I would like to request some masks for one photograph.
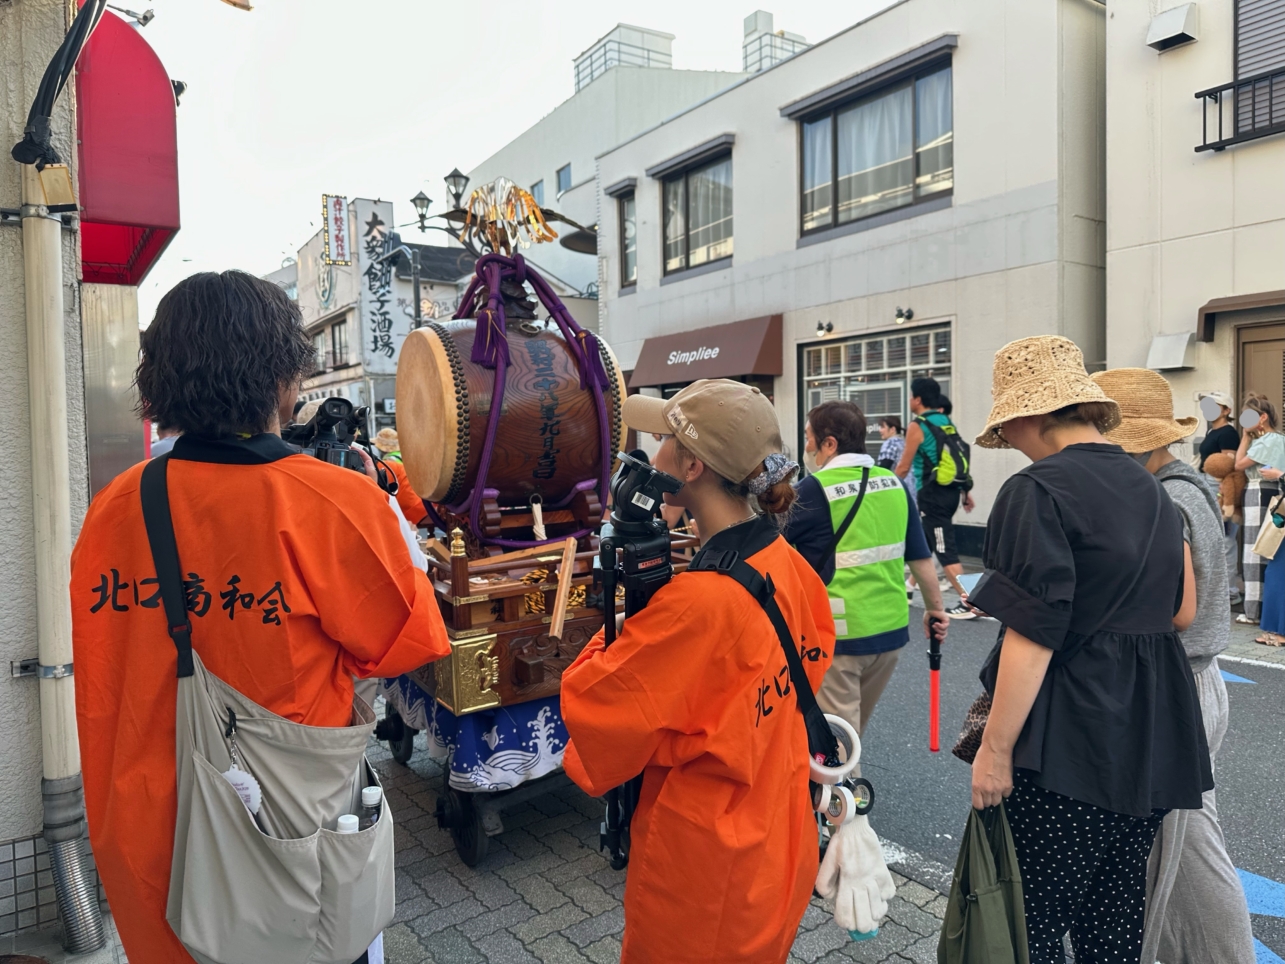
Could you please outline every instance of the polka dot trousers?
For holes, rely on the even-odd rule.
[[[1143,937],[1147,863],[1153,840],[1164,814],[1157,810],[1147,819],[1118,814],[1047,791],[1018,774],[1012,795],[1005,802],[1021,872],[1031,964],[1064,964],[1063,937],[1069,929],[1077,964],[1138,964]]]

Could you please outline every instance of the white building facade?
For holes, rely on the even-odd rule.
[[[827,399],[855,400],[873,420],[887,413],[906,418],[909,382],[922,373],[937,377],[954,403],[954,416],[966,436],[979,431],[989,410],[993,353],[1010,339],[1055,332],[1076,340],[1091,365],[1105,359],[1104,286],[1103,84],[1104,8],[1092,0],[964,2],[960,0],[905,0],[718,94],[599,156],[602,330],[638,389],[669,392],[697,377],[713,375],[769,381],[790,447],[799,452],[805,411]],[[1010,453],[974,450],[978,511],[964,522],[983,524],[997,488],[1022,462]]]
[[[1112,367],[1143,366],[1163,370],[1173,386],[1178,415],[1198,415],[1197,392],[1219,390],[1240,399],[1248,390],[1268,394],[1280,411],[1285,360],[1285,4],[1275,0],[1240,0],[1175,4],[1170,0],[1114,5],[1107,26],[1107,267],[1108,361]]]
[[[538,203],[564,214],[587,228],[599,222],[595,158],[598,154],[746,76],[735,72],[673,70],[671,51],[673,34],[620,24],[576,58],[576,93],[539,121],[467,173],[473,188],[504,176],[533,193]],[[537,246],[523,252],[538,268],[577,292],[593,294],[599,282],[595,257],[553,244]],[[562,236],[575,229],[557,221],[552,226]]]

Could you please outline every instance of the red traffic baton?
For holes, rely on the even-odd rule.
[[[928,658],[930,671],[929,690],[929,750],[934,753],[939,752],[940,681],[941,656],[940,643],[935,634],[935,627],[940,620],[932,620],[930,626]]]

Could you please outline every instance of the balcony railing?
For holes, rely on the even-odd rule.
[[[1203,142],[1194,149],[1198,151],[1220,151],[1231,145],[1285,132],[1285,69],[1277,69],[1197,92],[1194,96],[1202,103],[1202,128]]]

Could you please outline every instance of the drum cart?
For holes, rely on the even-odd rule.
[[[547,751],[554,743],[558,761],[566,740],[557,701],[562,673],[604,623],[602,610],[586,605],[593,588],[597,537],[552,544],[491,557],[469,559],[462,530],[455,529],[449,551],[434,541],[429,543],[430,576],[451,638],[452,654],[385,686],[386,717],[377,731],[399,763],[409,764],[417,731],[402,718],[427,716],[443,729],[455,726],[454,743],[446,749],[446,784],[437,806],[438,825],[450,831],[461,861],[475,867],[486,855],[489,838],[503,833],[502,811],[536,797],[568,787],[571,782]],[[537,731],[535,753],[511,750],[490,755],[485,768],[474,767],[479,782],[470,786],[468,773],[457,766],[457,754],[470,752],[504,725],[511,735],[522,727]],[[678,552],[698,545],[694,536],[674,535],[676,569],[687,561]]]

